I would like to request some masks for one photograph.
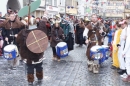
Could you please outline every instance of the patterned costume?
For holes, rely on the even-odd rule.
[[[85,28],[83,35],[85,38],[85,39],[89,40],[87,47],[87,50],[86,55],[88,59],[88,64],[87,62],[88,66],[88,69],[89,71],[93,71],[93,73],[98,73],[99,68],[99,64],[95,63],[94,60],[90,55],[90,49],[94,46],[98,44],[98,45],[102,45],[103,41],[102,42],[103,36],[106,34],[104,32],[100,33],[98,32],[102,29],[103,31],[103,27],[105,29],[103,26],[99,25],[99,22],[98,22],[92,26],[91,22],[89,20],[90,24],[89,22],[87,26],[88,27],[90,28]]]

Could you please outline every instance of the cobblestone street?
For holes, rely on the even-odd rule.
[[[87,65],[85,53],[86,51],[86,46],[81,47],[77,47],[77,45],[75,45],[75,50],[74,50],[70,52],[68,57],[61,59],[61,62],[53,61],[52,60],[52,52],[50,46],[47,50],[44,55],[45,59],[43,62],[44,72],[44,77],[43,84],[40,86],[130,86],[130,83],[126,83],[122,81],[119,75],[118,75],[116,70],[113,70],[110,68],[111,64],[111,58],[104,63],[103,63],[99,74],[95,74],[91,73],[87,70]],[[25,67],[24,65],[20,65],[17,69],[18,70],[8,70],[8,68],[7,61],[2,58],[0,60],[0,81],[0,86],[28,86],[27,84],[25,71]]]

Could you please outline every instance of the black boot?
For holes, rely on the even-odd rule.
[[[126,73],[126,70],[124,70],[120,69],[119,71],[118,69],[118,74],[122,75],[122,74]]]

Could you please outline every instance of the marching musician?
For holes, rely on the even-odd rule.
[[[30,86],[34,85],[34,79],[35,81],[34,77],[34,73],[35,74],[38,80],[36,84],[38,85],[42,84],[43,74],[43,66],[42,68],[44,57],[43,58],[44,52],[39,53],[35,53],[29,50],[26,44],[26,40],[29,33],[29,31],[30,33],[33,29],[42,30],[45,34],[46,32],[46,25],[45,21],[47,20],[47,17],[43,16],[42,20],[39,21],[39,26],[37,27],[32,28],[32,30],[31,29],[30,27],[29,30],[26,28],[20,31],[16,40],[17,40],[17,42],[20,47],[20,49],[19,49],[22,60],[26,63],[27,69],[26,68],[27,72],[27,79],[29,86],[32,85]],[[35,70],[36,68],[36,75],[35,73],[34,69]],[[36,24],[35,26],[37,26]]]
[[[42,19],[40,20],[38,24],[38,28],[40,29],[45,33],[46,33],[47,36],[47,24],[46,26],[48,19],[47,15],[43,15]]]
[[[62,34],[64,34],[63,30],[60,26],[58,21],[56,21],[54,26],[51,31],[51,45],[53,53],[53,60],[55,60],[60,61],[60,57],[56,54],[56,46],[58,43],[63,41],[64,37],[64,35]]]
[[[9,45],[7,44],[12,44],[17,45],[16,42],[17,35],[22,28],[24,28],[24,24],[20,21],[15,18],[16,17],[15,14],[10,14],[9,16],[9,20],[4,21],[1,25],[0,23],[0,28],[3,28],[2,32],[4,41],[4,46]],[[12,69],[16,69],[16,68],[18,61],[18,56],[19,56],[17,51],[17,58],[14,59],[9,61],[10,65],[11,70]]]
[[[88,59],[88,67],[89,71],[93,71],[93,73],[98,73],[99,71],[98,72],[99,68],[99,64],[94,62],[94,60],[91,56],[90,58],[90,50],[93,46],[98,45],[102,45],[103,44],[103,40],[102,40],[105,34],[104,29],[103,30],[104,26],[101,25],[99,21],[98,23],[98,18],[96,14],[93,14],[91,17],[92,21],[91,22],[89,21],[86,22],[85,25],[88,30],[86,30],[85,29],[84,34],[86,33],[86,36],[83,37],[86,39],[86,43],[88,46],[87,45],[87,50],[86,54]]]

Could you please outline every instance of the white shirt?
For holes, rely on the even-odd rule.
[[[88,39],[88,35],[89,29],[85,27],[85,29],[83,33],[83,37],[87,37]]]
[[[125,53],[125,57],[130,57],[130,25],[128,25],[126,32],[127,33],[126,36],[127,36],[126,40],[125,47],[122,53],[124,55]]]

